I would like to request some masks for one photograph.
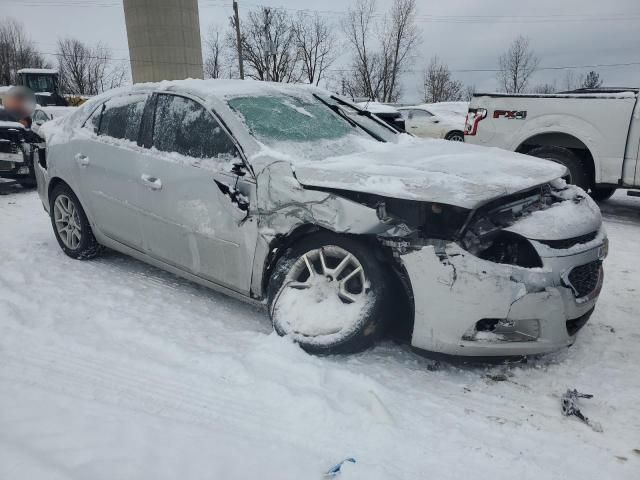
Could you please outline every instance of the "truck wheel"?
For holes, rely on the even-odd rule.
[[[569,171],[568,183],[576,185],[587,191],[591,185],[590,177],[581,159],[573,152],[567,148],[552,146],[541,146],[528,151],[528,155],[549,160],[564,165]]]
[[[60,184],[54,187],[50,199],[50,210],[51,220],[55,236],[62,250],[71,258],[83,260],[93,258],[101,252],[102,248],[95,238],[85,213],[78,199],[71,189],[66,184]]]
[[[590,195],[593,199],[599,202],[602,202],[607,200],[613,196],[617,189],[613,187],[595,187],[591,188]]]
[[[353,239],[329,233],[322,233],[305,239],[286,252],[276,265],[268,287],[268,300],[269,312],[275,331],[282,336],[289,336],[307,352],[317,354],[346,354],[361,351],[373,345],[384,332],[389,313],[388,308],[390,300],[389,276],[370,247]]]

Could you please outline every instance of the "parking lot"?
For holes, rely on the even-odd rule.
[[[461,367],[422,358],[405,347],[388,342],[353,357],[312,357],[287,340],[274,335],[265,313],[114,252],[88,263],[71,260],[59,249],[36,192],[5,182],[0,185],[0,394],[0,478],[32,477],[63,478],[320,478],[330,466],[350,456],[357,460],[344,466],[342,478],[636,478],[640,468],[640,414],[636,404],[640,395],[640,337],[639,266],[640,200],[619,192],[602,207],[611,243],[604,289],[596,311],[572,348],[518,365]],[[562,417],[559,398],[569,387],[595,396],[580,403],[584,414],[603,428],[597,433],[573,417]]]

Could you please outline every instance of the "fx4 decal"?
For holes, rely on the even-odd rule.
[[[515,111],[499,110],[495,110],[493,114],[493,118],[496,119],[503,118],[524,120],[527,116],[527,111]]]

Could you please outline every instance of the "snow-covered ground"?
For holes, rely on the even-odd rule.
[[[263,312],[113,252],[91,262],[78,262],[66,257],[56,243],[36,193],[0,184],[7,195],[0,196],[0,479],[139,479],[319,479],[332,464],[351,456],[358,462],[343,467],[343,479],[640,479],[640,247],[640,201],[618,194],[605,207],[611,244],[605,286],[595,314],[571,349],[518,366],[458,367],[421,358],[407,348],[388,343],[357,356],[320,358],[309,356],[287,340],[274,335]],[[560,413],[560,396],[570,387],[596,396],[581,403],[585,414],[602,425],[602,434]]]

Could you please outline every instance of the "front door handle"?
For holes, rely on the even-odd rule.
[[[84,167],[88,166],[90,162],[89,157],[81,153],[77,153],[74,158],[75,158],[76,162],[80,167]]]
[[[142,174],[141,177],[143,184],[152,190],[160,190],[162,187],[162,183],[160,179],[147,174]]]

